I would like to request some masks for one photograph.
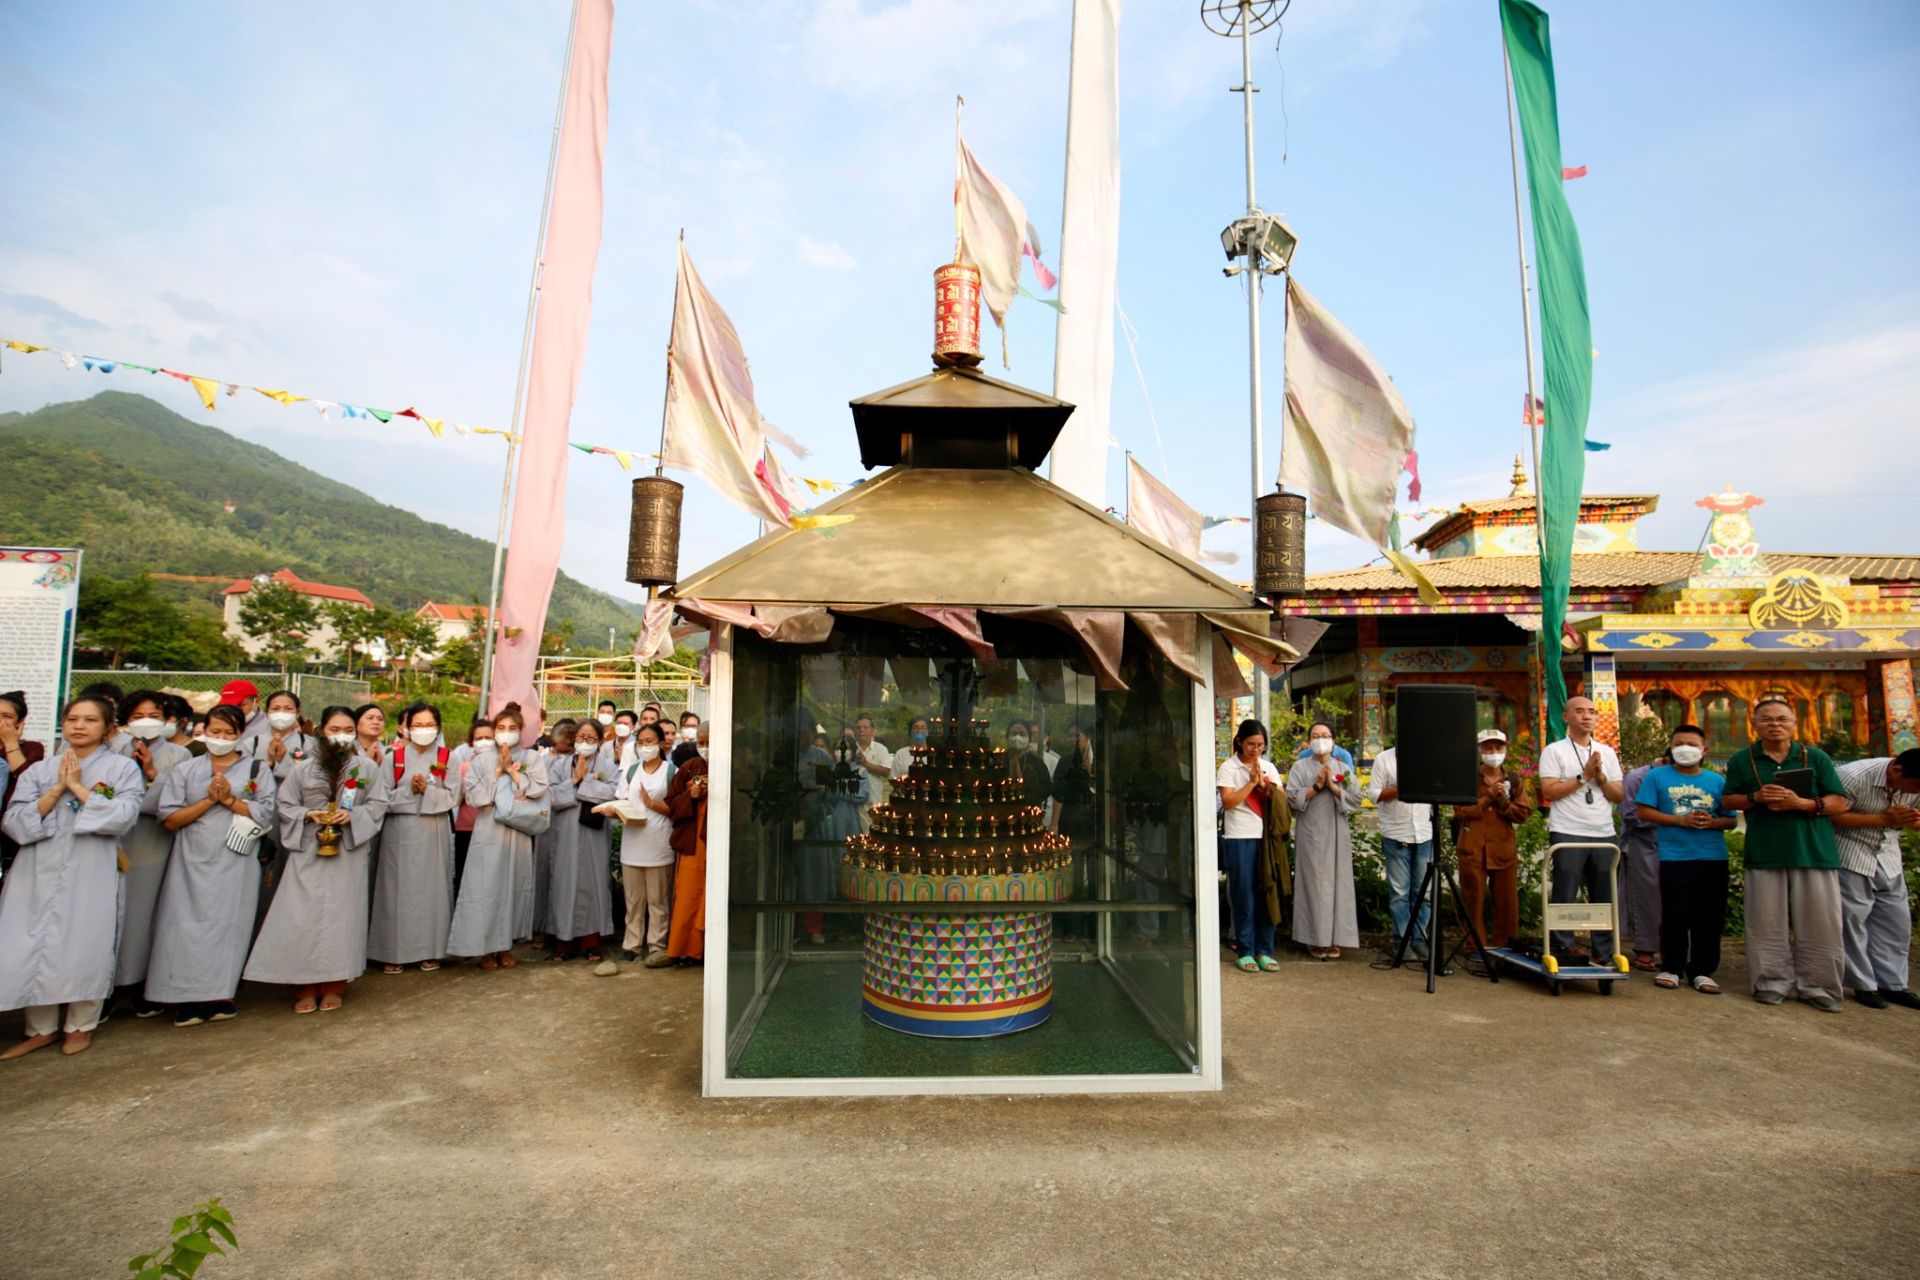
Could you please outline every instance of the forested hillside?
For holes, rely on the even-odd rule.
[[[144,570],[171,574],[247,576],[288,567],[303,578],[359,588],[384,607],[411,610],[427,599],[457,603],[485,600],[491,566],[491,543],[380,502],[265,449],[181,417],[141,395],[107,391],[88,400],[49,406],[33,413],[0,415],[0,542],[81,546],[89,572],[121,576]],[[604,645],[609,625],[626,634],[636,626],[638,607],[560,575],[550,611],[550,624],[569,619],[582,643]]]

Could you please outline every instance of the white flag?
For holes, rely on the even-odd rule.
[[[670,627],[675,604],[670,600],[658,598],[647,601],[642,627],[636,637],[633,652],[634,660],[643,665],[664,659],[672,654],[674,645]]]
[[[734,325],[705,288],[682,243],[679,248],[679,275],[668,363],[669,380],[662,457],[664,465],[694,472],[711,483],[721,496],[756,517],[784,526],[790,518],[786,500],[771,488],[764,462],[762,419],[756,406],[748,362]]]
[[[981,166],[963,140],[959,143],[955,199],[959,241],[958,260],[978,266],[982,279],[981,295],[996,324],[1004,328],[1005,316],[1019,284],[1022,245],[1028,221],[1023,203],[1006,187]]]
[[[1203,516],[1185,503],[1168,487],[1128,456],[1127,524],[1195,561],[1201,558],[1200,542],[1204,523]]]
[[[1319,519],[1371,542],[1435,604],[1440,596],[1410,560],[1393,545],[1394,502],[1399,476],[1414,445],[1414,420],[1390,379],[1360,342],[1292,278],[1288,278],[1285,352],[1282,483],[1307,494],[1312,512]]]

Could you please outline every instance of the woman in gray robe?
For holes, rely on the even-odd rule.
[[[1361,808],[1361,796],[1352,766],[1332,757],[1333,738],[1330,726],[1322,723],[1313,725],[1309,739],[1310,755],[1296,760],[1286,778],[1287,801],[1298,816],[1294,824],[1294,912],[1292,938],[1319,960],[1338,959],[1341,946],[1358,947],[1357,914],[1349,817]]]
[[[142,769],[144,790],[140,817],[123,846],[128,865],[121,882],[122,894],[115,987],[130,987],[143,983],[147,975],[155,911],[175,839],[156,812],[167,773],[194,757],[186,748],[165,741],[166,725],[164,695],[146,690],[130,695],[124,705],[126,728],[133,741],[130,758]],[[161,1011],[135,992],[134,1013],[142,1018]]]
[[[301,1013],[339,1009],[346,984],[366,969],[369,882],[368,851],[384,820],[389,790],[383,768],[354,749],[351,710],[331,706],[321,716],[322,743],[314,756],[294,768],[277,794],[279,830],[288,852],[286,871],[242,976],[247,980],[295,986],[294,1012]],[[346,819],[328,822],[341,831],[337,854],[319,854],[318,817],[335,818],[343,810]]]
[[[549,774],[534,751],[518,747],[525,723],[517,703],[509,703],[494,719],[495,734],[490,748],[476,741],[477,752],[467,776],[465,801],[475,810],[474,829],[452,919],[448,953],[455,956],[478,956],[483,970],[516,965],[511,949],[516,939],[530,937],[533,929],[532,836],[495,821],[494,805],[521,799],[537,803],[548,795]]]
[[[610,866],[611,825],[604,816],[593,815],[584,820],[594,806],[612,801],[617,793],[617,772],[612,752],[601,749],[601,726],[589,719],[576,728],[572,754],[556,757],[556,763],[565,766],[554,773],[554,825],[548,834],[555,835],[546,928],[555,940],[555,960],[562,960],[578,955],[596,959],[604,936],[612,930]],[[578,801],[563,817],[558,799],[562,775],[566,790]]]
[[[578,827],[578,800],[573,780],[576,721],[564,719],[556,723],[551,732],[551,747],[541,759],[548,776],[548,795],[552,819],[549,829],[535,837],[533,848],[534,916],[531,928],[533,934],[540,935],[553,952],[550,958],[562,958],[553,944],[549,922],[553,911],[551,890],[554,867],[558,858],[571,856]]]
[[[60,1029],[59,1006],[67,1005],[63,1054],[85,1051],[113,984],[119,893],[118,853],[121,841],[137,820],[144,789],[140,767],[104,746],[117,714],[109,699],[81,696],[66,706],[61,722],[65,749],[28,767],[17,784],[0,826],[21,847],[0,888],[0,1011],[24,1007],[26,1038],[0,1054],[0,1060],[20,1057],[52,1043]]]
[[[429,704],[415,703],[400,714],[403,737],[386,769],[391,786],[387,815],[380,834],[381,855],[377,867],[368,937],[368,957],[383,964],[385,973],[398,974],[407,963],[418,963],[423,971],[437,970],[446,951],[452,916],[454,866],[451,815],[456,806],[457,771],[452,768],[451,753],[442,740],[439,711]]]
[[[263,757],[225,749],[224,743],[242,733],[246,720],[238,707],[214,707],[203,740],[210,752],[165,775],[157,811],[174,844],[154,920],[154,938],[145,983],[145,1001],[174,1006],[176,1027],[230,1019],[238,1014],[234,999],[249,952],[262,876],[262,851],[277,818],[277,782]],[[227,840],[241,814],[263,830],[252,848],[233,849]]]
[[[281,689],[268,696],[265,715],[256,718],[242,738],[244,749],[263,760],[272,773],[277,788],[300,763],[312,757],[317,748],[318,739],[300,728],[302,708],[297,694]],[[270,907],[274,891],[284,874],[287,852],[280,842],[278,827],[275,822],[264,839],[269,852],[256,908],[254,927],[256,932]]]

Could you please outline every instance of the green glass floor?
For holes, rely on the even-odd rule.
[[[739,1078],[902,1077],[1060,1075],[1118,1075],[1186,1072],[1190,1070],[1098,964],[1056,964],[1053,1015],[1038,1027],[998,1038],[947,1040],[919,1037],[880,1027],[861,1015],[858,960],[847,963],[825,961],[788,964],[732,1074]]]

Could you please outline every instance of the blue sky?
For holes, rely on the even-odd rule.
[[[567,3],[51,6],[4,0],[0,19],[0,335],[494,427],[509,421],[526,287],[566,22]],[[1591,435],[1615,447],[1589,460],[1588,491],[1661,493],[1642,545],[1691,548],[1705,524],[1692,500],[1729,482],[1767,497],[1756,519],[1763,545],[1781,551],[1920,551],[1907,515],[1920,457],[1920,134],[1920,7],[1909,3],[1559,3],[1553,12],[1565,157],[1592,170],[1569,190],[1585,244],[1597,357]],[[845,401],[922,373],[930,345],[930,274],[951,249],[952,95],[963,92],[975,153],[1023,198],[1045,242],[1059,237],[1070,2],[626,2],[615,20],[604,244],[573,439],[655,449],[677,229],[748,346],[763,412],[814,449],[798,472],[846,481],[860,474]],[[1299,231],[1298,277],[1374,350],[1416,415],[1428,506],[1505,493],[1524,387],[1497,12],[1493,0],[1298,0],[1257,53],[1260,196]],[[1160,440],[1123,343],[1116,361],[1112,434],[1200,509],[1244,515],[1248,502],[1244,296],[1222,275],[1218,233],[1243,201],[1236,47],[1205,32],[1193,4],[1132,0],[1122,25],[1122,304],[1134,324]],[[0,410],[131,388],[436,520],[491,538],[500,486],[498,445],[345,422],[245,395],[208,418],[187,386],[158,377],[69,373],[49,357],[6,355]],[[627,479],[612,462],[574,455],[564,568],[590,583],[623,592]],[[691,481],[683,570],[704,564],[752,536],[752,522]],[[1011,380],[1051,387],[1053,313],[1017,301],[1011,323]],[[1319,526],[1308,544],[1315,571],[1367,562],[1373,549]],[[1280,351],[1269,343],[1269,460],[1275,457]],[[1244,552],[1245,532],[1223,529],[1207,545]],[[1123,468],[1113,451],[1107,501],[1120,506]]]

